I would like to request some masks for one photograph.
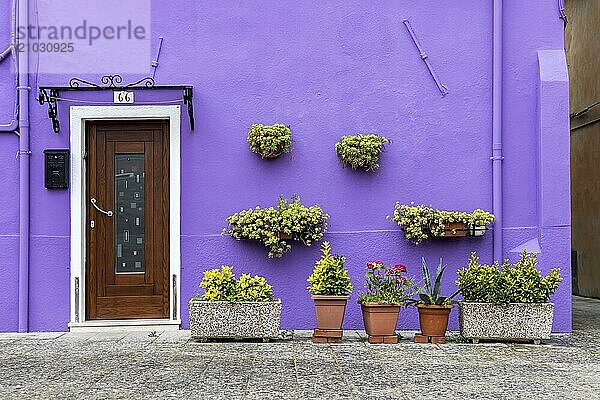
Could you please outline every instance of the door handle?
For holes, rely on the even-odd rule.
[[[109,211],[104,210],[97,205],[97,201],[95,198],[91,198],[91,204],[100,212],[108,216],[108,217],[112,217],[113,215],[113,211],[107,210]]]

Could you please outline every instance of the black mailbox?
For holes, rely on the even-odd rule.
[[[49,189],[53,189],[68,188],[69,176],[69,150],[61,149],[56,150],[46,149],[44,152],[44,175],[45,187]]]

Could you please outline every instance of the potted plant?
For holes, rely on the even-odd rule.
[[[272,207],[262,208],[258,206],[253,209],[243,210],[228,217],[229,228],[225,228],[223,232],[238,240],[250,239],[259,241],[270,250],[267,256],[278,258],[290,250],[292,242],[301,242],[309,247],[314,241],[319,241],[328,228],[327,223],[329,216],[318,205],[304,206],[297,195],[293,195],[290,200],[279,197],[277,208]]]
[[[343,136],[340,141],[336,143],[336,151],[343,165],[348,165],[355,169],[362,169],[372,171],[379,168],[379,155],[384,149],[384,144],[391,142],[386,137],[375,134],[364,135],[364,133],[352,136]]]
[[[459,294],[459,290],[450,296],[441,296],[441,284],[444,271],[447,266],[442,264],[441,257],[437,267],[435,277],[433,283],[432,282],[428,267],[424,258],[422,258],[422,264],[423,286],[417,286],[415,287],[418,298],[410,300],[410,304],[415,304],[418,309],[421,333],[414,336],[414,343],[429,343],[441,344],[445,343],[445,335],[448,324],[449,315],[454,305],[452,299]]]
[[[398,264],[393,267],[385,266],[382,261],[367,262],[366,283],[367,291],[359,297],[359,302],[361,306],[363,320],[369,343],[398,343],[398,338],[395,332],[399,313],[403,303],[411,297],[412,282],[402,275],[408,270],[404,264]]]
[[[344,265],[345,261],[345,257],[340,255],[331,255],[331,246],[326,240],[322,245],[322,255],[320,259],[316,261],[313,273],[309,276],[307,280],[310,284],[307,288],[315,304],[317,327],[314,331],[312,339],[314,343],[341,342],[343,333],[342,328],[346,305],[349,295],[353,289],[348,272]]]
[[[289,127],[282,124],[275,124],[270,126],[259,124],[253,124],[249,132],[247,138],[250,148],[253,152],[258,154],[263,158],[275,158],[283,153],[287,153],[290,151],[291,143],[291,131]]]
[[[205,341],[210,338],[260,338],[266,341],[270,339],[278,338],[280,333],[281,303],[280,299],[275,299],[271,287],[264,277],[242,274],[238,281],[232,271],[233,267],[223,265],[221,269],[205,270],[200,287],[205,290],[203,296],[197,295],[189,301],[189,307],[191,335],[194,340]]]
[[[487,226],[493,222],[495,218],[493,214],[480,209],[477,209],[470,213],[459,211],[454,211],[440,210],[426,205],[404,204],[397,202],[394,211],[393,216],[388,218],[395,222],[402,228],[405,238],[414,243],[419,244],[431,237],[442,238],[472,236],[482,236],[487,229]]]
[[[549,302],[549,298],[556,290],[562,278],[558,269],[553,269],[544,277],[537,268],[536,254],[523,250],[518,262],[512,265],[506,260],[500,268],[497,261],[491,265],[481,264],[475,252],[471,254],[468,266],[459,270],[457,284],[465,300],[459,302],[459,319],[461,335],[475,343],[482,339],[511,340],[531,340],[538,345],[541,340],[550,338],[553,319],[554,304]]]

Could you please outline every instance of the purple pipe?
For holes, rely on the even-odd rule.
[[[29,235],[30,203],[29,199],[30,193],[30,169],[29,116],[29,78],[28,74],[29,52],[24,51],[18,53],[18,78],[19,130],[20,134],[19,153],[19,165],[20,169],[19,184],[19,203],[20,207],[19,218],[19,265],[18,274],[19,278],[18,293],[18,332],[25,332],[29,330],[28,318],[29,314]],[[16,0],[18,5],[18,16],[19,26],[29,26],[29,7],[28,0]]]
[[[11,27],[11,45],[5,50],[0,54],[0,63],[10,54],[13,60],[15,67],[15,88],[19,86],[16,66],[15,44],[16,20],[16,0],[13,0],[12,10]],[[11,121],[7,124],[0,124],[0,132],[16,132],[18,128],[18,95],[15,99],[13,117]]]
[[[503,43],[503,0],[494,0],[493,33],[493,122],[492,145],[493,179],[493,212],[495,216],[493,243],[493,258],[501,261],[503,258],[503,199],[502,166],[503,157],[502,154],[502,102],[503,70],[502,59],[503,55],[502,51]]]

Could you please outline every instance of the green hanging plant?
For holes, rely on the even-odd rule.
[[[470,229],[485,227],[493,222],[495,218],[494,215],[481,209],[477,209],[470,213],[461,211],[449,211],[436,209],[430,206],[410,204],[400,204],[398,201],[395,206],[393,217],[387,217],[396,223],[402,228],[405,238],[417,245],[432,236],[441,237],[454,233],[448,226],[458,223],[463,224]]]
[[[280,196],[277,207],[262,208],[258,206],[253,209],[243,210],[228,217],[229,227],[224,230],[232,237],[239,240],[248,239],[260,241],[269,251],[268,256],[278,258],[291,249],[291,244],[295,241],[299,241],[309,246],[315,241],[320,241],[327,229],[327,221],[329,217],[318,205],[304,206],[297,195],[293,195],[289,201]]]
[[[343,136],[340,141],[336,145],[336,151],[342,163],[355,169],[362,169],[372,171],[379,168],[379,158],[380,154],[384,149],[384,145],[391,141],[385,137],[375,134],[366,135],[362,134],[351,136]]]
[[[253,152],[258,154],[263,158],[277,158],[280,154],[289,152],[291,147],[291,131],[289,127],[282,124],[276,124],[269,126],[258,124],[253,124],[249,132],[247,138],[250,148]]]

